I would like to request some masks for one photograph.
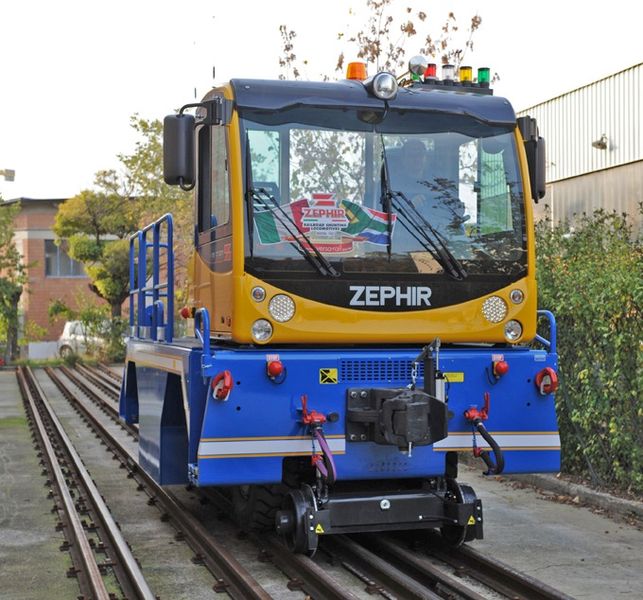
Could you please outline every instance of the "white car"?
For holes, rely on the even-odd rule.
[[[92,336],[88,336],[81,321],[69,321],[66,322],[62,333],[57,343],[58,347],[58,353],[62,358],[66,358],[74,354],[82,354],[87,353],[88,349],[96,348],[98,346],[104,345],[104,341],[100,338]]]

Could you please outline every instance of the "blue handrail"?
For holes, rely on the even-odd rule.
[[[203,350],[201,362],[202,362],[202,369],[207,369],[213,364],[213,358],[210,349],[210,322],[209,311],[205,308],[200,308],[196,310],[194,317],[194,321],[195,335],[202,344]]]
[[[174,266],[173,243],[173,219],[171,214],[167,213],[149,225],[130,236],[129,269],[129,279],[130,336],[140,338],[172,342],[174,325]],[[166,262],[165,278],[161,279],[161,250],[165,250]],[[166,231],[166,241],[162,242],[162,229],[165,224]],[[149,272],[151,276],[151,285],[147,285]],[[151,264],[147,261],[151,249]],[[147,241],[150,231],[152,238],[151,242]]]
[[[555,316],[550,310],[538,310],[537,313],[540,316],[544,316],[549,320],[550,337],[550,341],[537,334],[535,339],[542,344],[552,353],[556,353],[557,349],[557,330]]]

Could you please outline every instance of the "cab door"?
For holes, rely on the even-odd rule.
[[[194,277],[194,295],[198,305],[208,308],[211,320],[211,332],[224,337],[230,334],[232,311],[232,232],[227,129],[226,125],[202,125],[197,133],[197,175],[195,244],[197,253]]]

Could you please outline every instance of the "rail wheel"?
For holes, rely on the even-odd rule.
[[[460,546],[465,542],[475,539],[475,525],[443,525],[440,530],[443,539],[451,547],[456,548]],[[459,484],[455,479],[447,479],[447,493],[445,499],[448,502],[452,502],[457,504],[464,503],[473,503],[477,498],[476,494],[470,486],[463,484]]]
[[[300,489],[292,490],[285,496],[282,509],[278,512],[276,522],[278,532],[289,550],[297,554],[305,554],[311,557],[316,553],[318,539],[315,533],[309,533],[309,524],[306,518],[306,510],[311,509],[316,509],[316,501],[312,487],[303,484]]]
[[[236,486],[232,492],[233,511],[235,520],[241,528],[247,531],[262,531],[274,529],[275,515],[281,506],[284,497],[288,490],[287,486],[280,484],[272,485],[250,485]]]

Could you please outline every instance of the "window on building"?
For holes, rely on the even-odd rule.
[[[74,260],[69,257],[66,251],[66,247],[64,242],[57,246],[53,240],[45,240],[45,277],[86,277],[82,263]]]

